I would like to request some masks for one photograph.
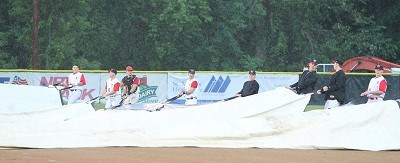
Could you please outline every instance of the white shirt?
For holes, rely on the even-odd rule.
[[[194,78],[192,79],[188,79],[185,84],[185,91],[189,91],[193,82],[196,81],[198,83],[196,79]],[[185,95],[187,99],[188,98],[192,98],[197,97],[196,89],[190,94],[188,96],[187,94]],[[197,84],[197,87],[196,88],[199,86]]]
[[[368,87],[368,91],[379,91],[380,85],[382,81],[386,82],[385,78],[382,76],[381,76],[377,78],[375,77],[371,79]],[[375,97],[384,98],[385,94],[384,92],[383,94],[379,95],[372,94],[368,94],[367,97],[373,98]],[[386,91],[387,86],[385,83],[385,87],[384,90]]]
[[[109,93],[113,90],[116,85],[118,88],[118,90],[116,90],[116,93],[112,95],[111,96],[111,97],[120,96],[121,96],[120,87],[120,83],[118,79],[116,78],[115,77],[112,81],[111,78],[109,78],[108,80],[107,78],[106,85],[106,92]]]
[[[75,73],[71,73],[68,77],[68,84],[71,84],[75,86],[71,89],[76,89],[81,90],[85,87],[83,86],[77,86],[76,84],[80,82],[81,82],[81,78],[84,77],[82,73],[78,72],[77,73],[73,74]]]

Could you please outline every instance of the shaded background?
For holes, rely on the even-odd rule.
[[[39,40],[38,69],[70,69],[72,64],[77,63],[84,69],[106,69],[111,68],[122,69],[127,65],[133,65],[135,70],[185,70],[192,68],[199,70],[242,71],[252,68],[264,71],[299,71],[310,59],[315,58],[321,63],[329,63],[330,59],[337,58],[344,60],[355,56],[366,55],[374,56],[399,64],[400,27],[400,1],[394,0],[266,0],[183,0],[176,1],[152,0],[117,1],[113,0],[37,0],[39,12]],[[32,69],[33,2],[29,0],[1,0],[0,5],[0,69]]]

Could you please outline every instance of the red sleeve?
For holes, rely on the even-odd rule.
[[[135,76],[133,83],[134,84],[139,85],[139,79],[136,77]]]
[[[85,85],[86,85],[86,81],[84,75],[82,73],[80,81],[81,82]]]
[[[120,83],[115,83],[114,85],[114,89],[112,90],[116,91],[119,91],[120,85]]]
[[[382,80],[380,83],[379,88],[380,91],[385,92],[386,92],[387,86],[387,81],[386,80]]]
[[[193,81],[191,84],[192,89],[193,88],[197,88],[198,84],[198,82],[197,81]]]

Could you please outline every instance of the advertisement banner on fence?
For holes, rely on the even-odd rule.
[[[69,73],[44,73],[12,72],[2,72],[0,75],[0,82],[4,84],[13,84],[39,86],[47,87],[54,84],[67,82]],[[161,102],[166,100],[167,94],[167,74],[149,74],[142,73],[136,75],[140,79],[139,94],[139,102],[144,103],[148,103]],[[109,73],[83,73],[86,81],[86,85],[85,85],[80,98],[79,98],[78,102],[87,101],[95,97],[97,97],[105,86],[106,81],[109,77]],[[62,98],[67,101],[71,90],[66,89],[61,91]],[[126,73],[118,73],[117,78],[121,81],[125,74]],[[51,89],[56,89],[54,88],[48,88]]]
[[[165,101],[167,96],[167,74],[155,73],[152,74],[148,73],[136,73],[138,74],[133,74],[138,77],[140,82],[138,90],[137,90],[139,94],[139,98],[138,102],[141,103],[153,103]],[[103,73],[102,72],[100,82],[101,80],[101,86],[102,90],[105,87],[106,81],[109,77],[109,73]],[[122,80],[126,75],[124,71],[117,73],[117,77],[120,82],[122,82]]]
[[[98,96],[100,91],[99,88],[99,81],[100,75],[97,73],[83,73],[86,83],[82,90],[81,96],[78,100],[78,102],[83,101],[87,101],[94,98]],[[49,87],[47,86],[59,83],[67,83],[69,74],[71,73],[33,73],[31,74],[34,79],[34,85],[39,86],[44,86]],[[61,91],[62,96],[65,101],[67,101],[71,91],[68,89]]]
[[[143,103],[163,102],[167,99],[175,96],[184,89],[184,84],[188,78],[187,73],[137,73],[136,75],[140,80],[140,84],[138,92],[140,97],[138,102]],[[203,73],[197,73],[196,78],[199,83],[197,90],[198,99],[199,103],[207,103],[219,101],[233,96],[242,89],[243,85],[249,78],[248,74]],[[44,86],[46,87],[53,84],[66,82],[70,73],[41,73],[19,72],[2,72],[0,75],[0,83],[11,84],[19,84],[39,86]],[[298,74],[258,74],[256,78],[260,86],[259,92],[263,92],[269,90],[282,86],[287,86],[294,83],[298,80]],[[87,101],[99,95],[101,91],[105,86],[106,81],[109,77],[109,73],[84,73],[86,81],[86,85],[82,91],[82,94],[79,101]],[[61,93],[64,100],[67,100],[70,92],[69,90],[63,90]],[[117,73],[117,78],[121,81],[126,74],[124,71]],[[173,102],[178,103],[184,103],[184,99],[183,97]]]
[[[197,98],[199,104],[214,102],[234,96],[237,93],[242,89],[244,83],[249,80],[249,74],[228,74],[206,73],[197,73],[195,77],[198,82],[198,86],[196,90]],[[260,86],[259,92],[262,92],[273,89],[277,87],[288,86],[294,83],[298,80],[298,75],[284,74],[259,74],[256,78]],[[185,83],[188,79],[188,73],[168,73],[168,98],[174,97],[181,92],[184,88]],[[182,97],[172,103],[184,103],[185,99]]]

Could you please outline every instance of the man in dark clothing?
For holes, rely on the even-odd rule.
[[[335,72],[331,78],[328,86],[324,86],[322,89],[317,91],[318,94],[325,94],[325,98],[326,102],[324,108],[325,109],[331,109],[339,106],[344,104],[345,100],[345,90],[346,76],[343,70],[342,71],[343,62],[338,60],[335,60],[334,62],[333,60]]]
[[[243,86],[242,90],[236,94],[236,97],[244,97],[249,96],[255,94],[257,94],[259,89],[259,85],[258,83],[255,79],[256,76],[256,72],[254,70],[250,70],[249,73],[249,81],[246,81]]]
[[[314,59],[310,61],[308,65],[309,69],[310,70],[305,70],[299,78],[298,82],[292,85],[290,85],[289,89],[294,90],[298,93],[296,94],[305,94],[310,93],[314,91],[314,88],[317,82],[317,78],[316,69],[318,64],[316,60]]]
[[[139,97],[137,90],[139,84],[139,80],[137,76],[135,75],[133,75],[133,67],[131,66],[127,66],[126,69],[127,76],[125,76],[122,80],[122,85],[124,89],[122,91],[123,98],[125,99],[124,104],[125,105],[136,103],[138,101]]]

